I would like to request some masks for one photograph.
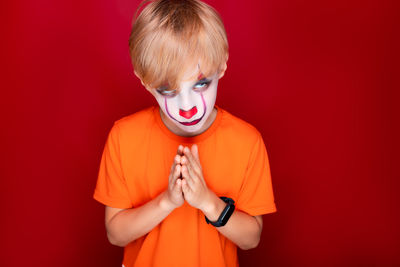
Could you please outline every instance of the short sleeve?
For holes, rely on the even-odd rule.
[[[276,212],[276,207],[274,201],[268,157],[265,145],[261,136],[258,132],[257,139],[250,155],[245,175],[236,204],[236,208],[253,216]]]
[[[120,153],[119,130],[118,126],[114,122],[114,125],[110,131],[103,151],[99,169],[97,183],[93,197],[98,201],[105,205],[116,208],[128,208],[132,207],[127,188],[126,181],[123,174],[121,163]]]

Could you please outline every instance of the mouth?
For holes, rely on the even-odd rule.
[[[204,115],[203,113],[203,116],[200,118],[190,122],[183,122],[177,121],[180,123],[186,126],[189,126],[197,124],[202,119]]]

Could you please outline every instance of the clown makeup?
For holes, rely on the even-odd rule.
[[[212,123],[216,115],[216,111],[214,108],[217,92],[217,87],[219,78],[217,73],[209,77],[205,77],[201,74],[194,79],[181,82],[178,89],[172,89],[165,85],[155,89],[152,93],[159,105],[161,110],[161,114],[164,124],[173,132],[182,136],[191,136],[199,134],[206,130]]]

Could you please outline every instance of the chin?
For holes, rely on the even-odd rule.
[[[200,130],[203,125],[203,123],[199,122],[198,124],[190,126],[187,126],[179,125],[179,128],[184,131],[190,133],[196,132],[196,131]]]
[[[176,123],[177,126],[183,131],[189,133],[193,133],[200,130],[203,127],[205,119],[203,118],[201,121],[194,125],[189,126],[185,126],[179,123]]]

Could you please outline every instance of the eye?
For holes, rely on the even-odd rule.
[[[211,82],[212,81],[204,79],[202,80],[201,80],[195,84],[194,89],[195,87],[196,91],[202,91],[208,88],[208,87]]]
[[[163,86],[161,87],[156,89],[156,90],[159,94],[163,96],[172,97],[176,95],[176,90],[168,90],[168,87],[167,86]]]

